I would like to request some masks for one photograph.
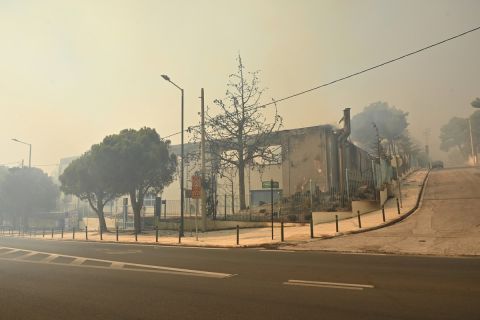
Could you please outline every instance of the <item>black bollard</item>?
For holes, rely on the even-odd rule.
[[[386,220],[385,215],[385,209],[383,204],[382,206],[382,214],[383,222],[387,221]]]
[[[338,233],[339,232],[339,228],[338,215],[335,215],[336,223],[336,232]]]
[[[64,228],[62,228],[61,231],[61,237],[63,240],[64,236]]]
[[[103,240],[103,229],[104,228],[100,227],[100,240]]]
[[[72,227],[72,238],[74,241],[75,237],[75,227]]]
[[[45,229],[43,229],[42,237],[44,238],[45,236]]]
[[[54,232],[54,228],[52,228],[51,235],[52,240],[53,238]]]
[[[360,211],[358,209],[357,214],[358,220],[359,228],[362,228],[360,215]]]
[[[157,225],[155,228],[155,236],[156,240],[154,240],[158,243],[159,230]]]
[[[85,240],[88,241],[88,226],[85,226]]]
[[[284,223],[282,220],[281,225],[281,242],[284,242]]]
[[[239,245],[239,225],[237,225],[236,228],[236,244]]]
[[[310,236],[313,240],[314,236],[314,229],[313,222],[313,218],[311,218],[310,223]]]
[[[397,210],[399,216],[400,214],[400,208],[399,199],[398,198],[396,199],[397,205]]]
[[[135,242],[139,241],[138,240],[138,236],[136,228],[135,230]]]
[[[116,239],[117,243],[119,239],[119,230],[117,225],[116,227]]]

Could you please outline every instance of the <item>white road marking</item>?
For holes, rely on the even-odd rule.
[[[17,257],[14,259],[22,259],[38,254],[35,252],[28,252],[28,253]]]
[[[299,280],[287,280],[289,281],[282,283],[285,285],[301,286],[314,287],[333,288],[337,289],[356,290],[373,289],[374,287],[373,285],[359,284],[348,283],[326,282],[313,281]]]
[[[59,255],[55,254],[48,254],[50,255],[41,260],[41,262],[46,263],[48,263],[59,257]],[[37,253],[42,253],[40,252],[35,252]],[[36,251],[32,251],[34,252]]]
[[[119,269],[123,268],[125,264],[120,262],[112,262],[110,267],[112,268]]]
[[[23,260],[11,258],[0,257],[0,260],[22,262],[27,263],[46,264],[50,264],[74,267],[82,267],[106,269],[123,270],[129,271],[150,272],[173,274],[179,275],[215,278],[227,278],[235,276],[235,274],[231,274],[205,271],[189,269],[150,265],[132,263],[82,257],[60,254],[30,250],[4,247],[0,247],[0,249],[10,249],[10,252],[20,251],[25,251],[29,254],[42,254],[47,255],[47,257],[38,261],[27,260]],[[70,258],[74,260],[69,263],[59,263],[52,261],[58,257]],[[109,266],[84,265],[83,263],[88,260],[89,261],[109,264]]]
[[[76,259],[70,263],[73,265],[81,265],[88,259],[84,258],[78,258]]]
[[[9,251],[0,252],[0,256],[7,255],[11,253],[17,252],[22,250],[18,249],[10,248],[2,248],[4,247],[0,248],[1,249],[6,249]]]

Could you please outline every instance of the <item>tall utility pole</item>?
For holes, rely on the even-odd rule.
[[[428,168],[431,168],[430,152],[429,148],[429,144],[430,128],[428,128],[424,131],[425,139],[425,151],[427,156],[428,162]]]
[[[473,139],[472,131],[471,120],[469,116],[468,120],[469,130],[470,139],[471,149],[472,157],[474,166],[475,165],[477,164],[477,159],[474,148]]]
[[[379,166],[380,180],[380,184],[379,182],[380,189],[378,190],[382,190],[383,180],[382,174],[381,159],[381,148],[379,132],[378,128],[376,124],[377,123],[372,122],[372,124],[376,132],[377,147],[377,151],[379,160]]]
[[[205,233],[206,229],[206,215],[207,217],[206,208],[206,198],[205,187],[206,183],[205,156],[205,121],[204,98],[204,90],[202,87],[201,92],[201,149],[201,182],[202,180],[201,187],[201,205],[202,211],[201,209],[202,219],[202,229]]]
[[[396,163],[397,182],[399,197],[400,202],[400,206],[403,207],[403,202],[401,186],[401,180],[399,172],[399,162],[398,160],[396,148],[397,148],[397,143],[393,142],[395,143],[393,146],[393,150]]]

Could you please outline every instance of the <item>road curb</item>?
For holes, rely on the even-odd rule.
[[[344,232],[340,232],[336,234],[332,235],[326,235],[315,237],[313,240],[292,242],[283,246],[277,246],[273,244],[267,244],[266,246],[272,249],[273,248],[282,250],[281,247],[285,247],[285,250],[290,249],[300,244],[310,243],[315,241],[324,240],[345,236],[349,235],[362,233],[376,230],[393,225],[406,219],[418,209],[423,201],[424,192],[431,170],[430,168],[425,176],[418,194],[416,202],[414,207],[399,217],[384,223],[374,226],[366,228]],[[307,250],[301,250],[304,251],[323,251],[321,250]],[[335,251],[329,251],[325,250],[325,252],[337,252]]]

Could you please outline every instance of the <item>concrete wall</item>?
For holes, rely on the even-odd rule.
[[[287,129],[282,140],[282,145],[285,156],[285,160],[282,164],[283,188],[283,196],[289,196],[299,192],[305,192],[309,190],[309,181],[312,180],[313,190],[317,187],[322,191],[326,191],[328,188],[329,174],[327,164],[328,151],[327,140],[327,135],[329,134],[330,126],[316,126],[318,127],[305,128],[301,131],[296,131],[289,134]]]
[[[238,221],[234,221],[212,220],[207,220],[207,230],[217,230],[234,229],[237,225],[241,228],[247,228],[268,227],[270,224],[267,222],[260,222]],[[159,229],[168,230],[178,230],[179,226],[179,222],[169,222],[159,221],[158,224]],[[184,231],[195,231],[195,219],[184,219]],[[197,224],[200,232],[200,218]]]
[[[360,200],[356,201],[352,201],[352,212],[356,215],[358,211],[361,214],[371,212],[379,209],[380,207],[378,202],[373,200]]]
[[[388,193],[387,189],[384,189],[380,191],[380,207],[384,205],[388,198]]]
[[[349,211],[344,211],[342,212],[313,212],[312,216],[313,222],[313,224],[317,224],[331,222],[335,221],[335,216],[337,215],[339,220],[347,219],[352,217],[353,213]]]

